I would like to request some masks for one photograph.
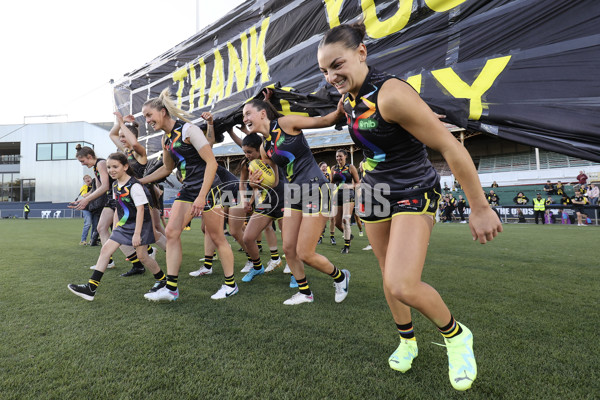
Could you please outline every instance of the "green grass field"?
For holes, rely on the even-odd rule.
[[[307,268],[307,274],[316,302],[290,308],[281,303],[295,292],[287,287],[289,278],[281,269],[247,284],[240,282],[244,257],[233,243],[239,294],[229,299],[214,302],[210,297],[224,281],[219,261],[212,276],[192,278],[187,273],[198,268],[203,252],[199,220],[183,236],[184,255],[179,284],[181,295],[177,303],[153,304],[142,297],[154,282],[150,274],[125,278],[118,276],[130,268],[119,251],[116,258],[117,268],[106,273],[93,303],[76,297],[67,290],[67,283],[85,283],[92,272],[83,266],[94,264],[100,248],[78,246],[82,220],[0,220],[0,399],[164,399],[168,398],[201,399],[226,398],[239,399],[596,399],[600,397],[600,348],[598,344],[600,291],[599,231],[598,227],[509,225],[496,241],[483,246],[473,242],[466,224],[438,224],[434,230],[423,278],[439,291],[456,317],[473,331],[479,374],[471,390],[462,394],[453,390],[448,380],[445,349],[432,343],[444,343],[432,324],[419,314],[413,314],[420,355],[405,375],[389,369],[387,359],[399,341],[382,293],[380,273],[372,253],[360,250],[368,241],[356,235],[350,255],[339,255],[340,246],[320,245],[319,251],[352,273],[349,296],[342,304],[335,304],[331,278]],[[159,250],[158,263],[164,268],[164,253]]]

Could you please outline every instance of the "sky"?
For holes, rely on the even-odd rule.
[[[0,65],[0,87],[4,93],[0,97],[0,125],[11,124],[72,121],[109,122],[114,120],[111,80],[118,81],[127,73],[137,68],[195,34],[197,23],[202,28],[217,20],[245,0],[109,0],[93,1],[71,0],[21,0],[7,2],[2,6],[3,16],[0,26],[0,53],[3,59]]]

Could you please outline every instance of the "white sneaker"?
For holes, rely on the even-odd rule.
[[[251,271],[250,270],[253,268],[253,264],[252,261],[248,260],[245,265],[243,269],[239,272],[243,273],[247,273]]]
[[[269,261],[265,270],[265,273],[267,273],[271,272],[280,266],[282,262],[280,257],[279,259]]]
[[[156,255],[157,251],[155,247],[151,247],[152,251],[153,252],[148,255],[153,259],[156,259]]]
[[[464,221],[459,222],[462,224],[466,224],[468,222],[466,220]]]
[[[199,270],[193,271],[189,273],[189,275],[195,277],[199,276],[208,275],[212,274],[213,272],[212,267],[211,269],[205,268],[207,267],[202,266]]]
[[[298,292],[295,294],[290,298],[283,302],[284,305],[296,305],[304,303],[312,303],[314,300],[314,296],[312,293],[309,295],[302,294],[301,292]]]
[[[335,292],[335,299],[336,303],[340,303],[347,297],[348,293],[348,289],[350,277],[351,273],[347,270],[345,269],[341,271],[345,276],[344,280],[340,283],[334,282]]]
[[[237,284],[232,289],[230,286],[223,284],[219,290],[214,294],[210,298],[214,300],[220,299],[224,299],[231,296],[235,295],[239,290]]]
[[[108,263],[110,264],[107,265],[107,269],[111,269],[116,267],[115,266],[114,260]],[[96,269],[96,265],[93,265],[88,268],[91,270],[92,270]]]
[[[178,289],[174,291],[169,290],[166,286],[154,292],[145,293],[144,297],[148,300],[153,301],[174,301],[178,299],[179,295]]]
[[[291,274],[291,270],[289,266],[290,265],[286,263],[286,265],[283,271],[283,273],[290,274]]]
[[[369,244],[364,248],[361,250],[369,251],[367,250],[372,250],[372,246]]]
[[[362,237],[364,236],[364,232],[363,231],[359,231],[359,236]]]

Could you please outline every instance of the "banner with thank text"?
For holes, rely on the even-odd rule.
[[[407,80],[434,110],[447,115],[448,121],[460,126],[531,146],[600,162],[600,74],[596,71],[600,57],[600,2],[564,0],[387,0],[256,0],[243,3],[220,20],[124,77],[115,85],[114,92],[117,106],[122,113],[132,113],[145,126],[141,113],[142,104],[168,87],[181,108],[199,117],[195,122],[202,126],[201,112],[209,110],[216,116],[215,129],[221,134],[230,126],[241,123],[241,108],[248,99],[260,95],[264,87],[271,86],[275,90],[271,102],[285,114],[323,115],[333,110],[339,96],[319,71],[316,56],[319,41],[327,30],[339,24],[363,20],[367,29],[368,64]],[[139,135],[146,140],[150,154],[160,150],[160,135],[147,126]]]

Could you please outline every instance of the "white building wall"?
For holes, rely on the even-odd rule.
[[[65,202],[74,200],[83,184],[83,175],[88,174],[93,176],[92,170],[82,166],[77,160],[63,160],[41,161],[36,160],[37,143],[53,143],[86,141],[93,144],[97,157],[105,158],[117,149],[109,137],[108,131],[97,126],[86,122],[68,122],[66,123],[29,124],[0,140],[0,141],[11,142],[21,141],[20,179],[36,179],[36,188],[35,201]],[[19,125],[14,125],[14,129],[18,129]],[[4,125],[0,131],[7,129]]]

